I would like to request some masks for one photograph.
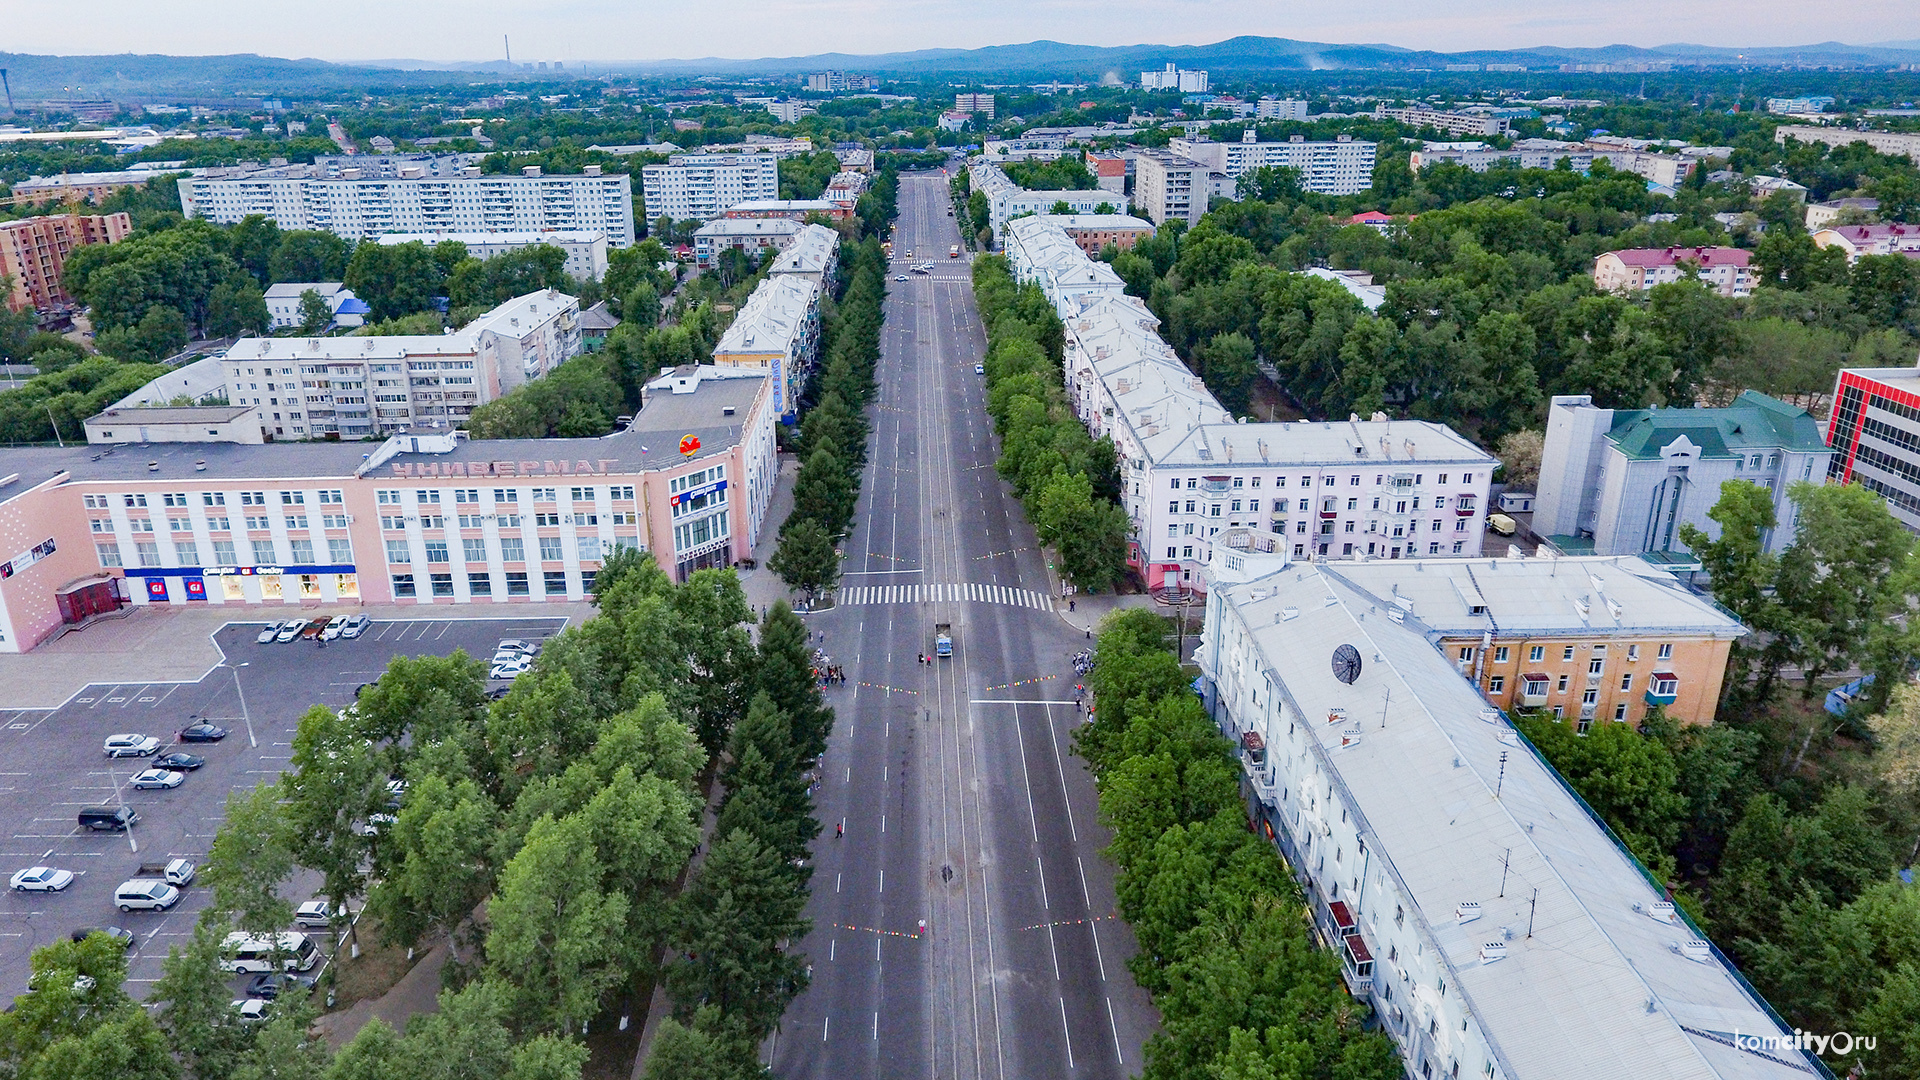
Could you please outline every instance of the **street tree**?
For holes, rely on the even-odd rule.
[[[449,934],[469,915],[492,888],[495,869],[489,857],[497,828],[498,809],[471,779],[461,778],[451,783],[442,775],[426,775],[414,781],[386,839],[388,873],[374,885],[367,901],[389,938],[410,948],[428,934]],[[454,955],[459,960],[458,942],[453,943]]]
[[[278,893],[280,884],[293,873],[296,862],[290,843],[290,832],[278,786],[262,784],[250,790],[233,792],[226,802],[225,821],[216,834],[202,872],[213,893],[213,908],[230,915],[237,929],[262,938],[273,935],[291,923],[294,907]]]
[[[775,553],[769,560],[768,567],[791,589],[797,590],[811,603],[832,591],[838,581],[840,560],[833,539],[817,520],[807,518],[782,531]]]
[[[827,707],[812,672],[811,632],[784,601],[776,601],[761,622],[758,645],[758,662],[754,673],[756,692],[766,694],[776,708],[792,722],[792,743],[797,762],[812,763],[823,751],[833,723],[833,712]]]
[[[334,910],[365,890],[369,842],[361,828],[370,816],[383,810],[386,794],[384,761],[350,723],[325,705],[315,705],[300,720],[293,742],[293,755],[278,785],[283,802],[279,815],[285,830],[285,844],[298,864],[322,874],[322,889]]]
[[[592,841],[591,826],[583,817],[571,815],[557,821],[546,817],[534,824],[519,852],[502,868],[497,888],[488,905],[489,930],[486,941],[489,977],[510,988],[508,1013],[514,1025],[537,1031],[571,1030],[598,1013],[605,994],[625,980],[631,958],[608,944],[623,941],[630,899],[601,889],[606,868]]]
[[[227,1077],[251,1043],[251,1034],[232,1008],[231,976],[220,967],[222,942],[230,924],[225,919],[201,917],[184,947],[172,945],[150,999],[155,1008],[155,1018],[171,1049],[191,1077]]]
[[[804,936],[809,924],[802,914],[806,897],[777,853],[744,831],[736,831],[716,840],[680,904],[680,926],[675,943],[682,956],[668,970],[668,987],[683,1014],[711,1005],[756,1038],[768,1032],[807,980],[803,962],[783,946]]]

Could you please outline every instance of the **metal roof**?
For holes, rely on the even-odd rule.
[[[1743,451],[1758,449],[1818,452],[1828,450],[1815,419],[1805,410],[1749,389],[1740,394],[1731,405],[1719,408],[1662,408],[1616,411],[1607,438],[1628,458],[1659,459],[1661,450],[1683,434],[1699,448],[1701,458],[1727,457]]]

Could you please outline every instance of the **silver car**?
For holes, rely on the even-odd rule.
[[[268,623],[262,631],[256,636],[256,643],[272,643],[280,631],[282,624],[276,621]]]
[[[144,790],[178,788],[186,777],[183,773],[162,769],[148,769],[134,776],[131,783],[134,788]]]
[[[153,737],[137,734],[117,734],[106,738],[102,751],[110,758],[150,756],[159,749],[159,740]]]

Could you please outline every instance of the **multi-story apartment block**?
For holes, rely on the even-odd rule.
[[[1206,165],[1211,171],[1223,174],[1231,180],[1264,167],[1285,167],[1298,169],[1304,190],[1333,195],[1353,194],[1370,189],[1377,146],[1373,142],[1355,141],[1345,134],[1335,140],[1309,142],[1296,135],[1286,142],[1256,142],[1254,129],[1247,128],[1240,142],[1216,142],[1204,139],[1173,139],[1167,148],[1174,154]]]
[[[1920,533],[1920,368],[1883,368],[1879,369],[1845,369],[1838,373],[1827,437],[1833,453],[1826,475],[1831,482],[1857,482],[1885,498],[1892,513],[1909,529]]]
[[[1746,480],[1771,492],[1777,523],[1766,538],[1767,550],[1777,551],[1792,541],[1797,529],[1796,507],[1788,498],[1788,486],[1800,480],[1817,482],[1827,476],[1834,451],[1825,444],[1816,421],[1804,410],[1749,389],[1727,407],[1618,410],[1595,408],[1589,395],[1556,396],[1551,400],[1532,528],[1563,554],[1638,555],[1679,570],[1699,570],[1698,560],[1679,538],[1680,525],[1690,524],[1717,538],[1721,527],[1707,516],[1727,480]]]
[[[1859,130],[1840,127],[1831,128],[1782,124],[1775,129],[1775,141],[1784,144],[1790,139],[1808,143],[1818,142],[1833,147],[1843,147],[1862,141],[1880,153],[1905,156],[1920,164],[1920,133],[1905,133]]]
[[[795,100],[766,102],[765,108],[775,119],[788,124],[796,123],[803,117],[817,114],[817,109],[811,105]]]
[[[807,89],[811,92],[833,93],[855,91],[875,91],[879,89],[879,80],[877,76],[856,74],[840,71],[811,72],[807,77]]]
[[[1261,97],[1256,104],[1254,115],[1256,119],[1287,120],[1306,120],[1308,113],[1308,101],[1298,99],[1277,99],[1269,97]]]
[[[418,241],[430,246],[440,242],[452,241],[464,244],[469,256],[484,260],[539,245],[557,247],[565,253],[564,272],[577,281],[595,280],[604,276],[607,268],[608,241],[605,232],[553,230],[542,232],[529,231],[401,233],[384,234],[377,239],[382,244],[395,245]]]
[[[42,177],[36,176],[12,185],[11,205],[43,205],[50,202],[73,203],[96,203],[121,190],[142,188],[157,175],[168,173],[200,174],[206,170],[180,168],[170,169],[136,168],[128,170],[86,173],[64,173]]]
[[[1158,321],[1105,264],[1090,260],[1055,224],[1024,218],[1012,224],[1008,254],[1017,280],[1038,284],[1061,313],[1066,331],[1064,377],[1072,406],[1095,438],[1111,438],[1118,458],[1130,523],[1129,560],[1153,588],[1196,588],[1213,539],[1225,530],[1256,526],[1287,536],[1294,557],[1303,559],[1480,555],[1491,477],[1498,460],[1442,425],[1418,421],[1352,420],[1334,423],[1237,423],[1156,332]]]
[[[1109,244],[1126,251],[1143,239],[1154,235],[1156,230],[1152,223],[1141,218],[1120,214],[1071,214],[1067,215],[1038,215],[1032,219],[1057,228],[1078,246],[1085,255],[1096,258]]]
[[[1183,220],[1195,226],[1206,212],[1213,185],[1212,176],[1215,171],[1207,165],[1167,151],[1141,150],[1135,158],[1135,182],[1131,205],[1157,226],[1165,226],[1169,220]]]
[[[968,166],[971,188],[985,194],[989,207],[988,224],[997,238],[1002,236],[1010,220],[1021,215],[1049,214],[1064,202],[1070,214],[1091,214],[1101,212],[1101,208],[1116,209],[1116,198],[1112,192],[1098,188],[1086,190],[1031,191],[1017,186],[997,165],[983,162]]]
[[[0,275],[11,285],[5,301],[12,310],[52,310],[68,307],[72,302],[64,287],[62,273],[66,257],[74,248],[89,244],[119,242],[131,232],[129,214],[120,212],[106,215],[46,215],[0,223]]]
[[[1146,90],[1177,90],[1183,93],[1206,93],[1209,88],[1209,73],[1204,71],[1178,69],[1175,64],[1169,63],[1161,71],[1145,71],[1140,74],[1140,87]]]
[[[793,241],[780,254],[769,269],[769,275],[794,275],[810,280],[825,292],[831,288],[838,265],[837,254],[840,238],[835,230],[816,224],[802,226]]]
[[[1819,247],[1837,247],[1845,253],[1849,264],[1855,263],[1861,255],[1885,255],[1898,254],[1910,257],[1920,256],[1920,225],[1895,224],[1837,226],[1821,229],[1813,234],[1813,242]]]
[[[1780,114],[1816,114],[1824,112],[1836,102],[1833,96],[1807,96],[1798,98],[1779,97],[1767,98],[1766,108],[1769,113]]]
[[[303,283],[276,283],[268,286],[263,296],[270,315],[270,329],[277,331],[300,327],[304,320],[300,307],[304,294],[309,291],[317,293],[326,304],[332,315],[333,325],[341,327],[360,327],[371,309],[340,282],[307,282]]]
[[[1583,734],[1594,721],[1638,722],[1657,707],[1683,723],[1713,722],[1731,646],[1747,629],[1722,608],[1637,556],[1346,562],[1324,566],[1323,572],[1345,582],[1383,610],[1395,609],[1498,708],[1546,713],[1571,720]]]
[[[767,153],[673,155],[667,163],[643,166],[642,175],[646,212],[651,220],[664,216],[679,220],[708,220],[721,216],[729,207],[751,200],[773,200],[779,196],[778,155]]]
[[[990,120],[994,119],[996,114],[995,96],[991,93],[956,93],[954,111],[978,115]]]
[[[1275,844],[1301,889],[1317,940],[1338,956],[1344,984],[1396,1043],[1408,1077],[1585,1080],[1655,1075],[1676,1080],[1802,1080],[1823,1070],[1740,974],[1550,766],[1422,631],[1420,601],[1411,610],[1351,585],[1344,575],[1378,564],[1290,564],[1280,538],[1247,530],[1238,542],[1215,547],[1202,639],[1195,653],[1206,710],[1236,749],[1250,821]],[[1416,578],[1422,563],[1392,566]]]
[[[631,425],[605,438],[469,441],[458,432],[394,435],[370,455],[364,443],[153,444],[135,454],[101,455],[97,447],[0,449],[0,471],[20,478],[0,491],[0,550],[20,552],[0,575],[0,651],[25,652],[57,631],[64,617],[79,617],[62,602],[77,590],[104,592],[106,602],[270,605],[270,610],[319,604],[448,604],[580,600],[592,595],[594,574],[607,554],[622,547],[643,549],[677,580],[703,567],[726,566],[749,555],[764,525],[776,470],[772,392],[765,372],[686,367],[663,373],[645,388],[644,404]]]
[[[220,358],[230,404],[257,406],[265,433],[278,439],[357,438],[419,428],[458,427],[475,409],[582,352],[577,299],[548,289],[509,300],[458,331],[442,335],[242,339]]]
[[[604,234],[616,248],[635,242],[630,176],[602,173],[600,166],[586,166],[579,175],[545,175],[538,166],[527,166],[517,175],[486,175],[457,156],[431,159],[375,159],[347,166],[357,158],[320,159],[313,165],[253,166],[207,170],[205,175],[178,181],[184,214],[230,225],[252,214],[264,215],[286,229],[319,229],[354,240],[390,233],[521,232],[584,232]]]
[[[1515,139],[1510,147],[1502,150],[1482,141],[1427,142],[1411,155],[1410,166],[1415,172],[1438,164],[1456,164],[1479,173],[1494,168],[1552,169],[1565,160],[1575,172],[1588,173],[1595,161],[1604,160],[1616,170],[1634,173],[1655,184],[1671,188],[1684,181],[1703,160],[1702,154],[1686,152],[1720,150],[1725,148],[1688,147],[1677,153],[1656,153],[1645,150],[1606,145],[1595,140],[1584,143],[1540,138]]]
[[[1603,253],[1595,259],[1593,278],[1595,289],[1602,292],[1645,292],[1660,284],[1676,282],[1692,273],[1722,296],[1741,297],[1750,295],[1754,284],[1750,250],[1726,247],[1626,249]]]
[[[741,250],[760,258],[768,250],[784,250],[805,227],[797,220],[779,216],[759,218],[720,218],[706,222],[695,232],[693,247],[696,265],[706,269],[714,266],[722,252],[729,250]]]
[[[821,284],[803,274],[771,274],[758,285],[713,350],[713,361],[716,366],[766,369],[770,376],[771,398],[776,416],[783,422],[791,422],[797,414],[797,404],[807,376],[816,363],[819,343]]]
[[[1395,108],[1379,105],[1373,111],[1374,119],[1390,119],[1418,128],[1433,128],[1457,136],[1493,136],[1508,133],[1512,119],[1504,116],[1437,110],[1425,107]]]

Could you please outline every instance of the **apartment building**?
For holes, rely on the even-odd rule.
[[[599,166],[586,166],[579,175],[544,175],[539,166],[527,166],[517,175],[484,175],[459,155],[443,158],[373,158],[355,165],[356,158],[319,159],[312,165],[251,166],[207,170],[205,175],[178,181],[184,214],[231,225],[254,213],[268,217],[284,229],[318,229],[355,241],[388,233],[583,232],[603,234],[615,248],[633,244],[635,235],[630,176],[602,173]]]
[[[1412,612],[1350,584],[1345,575],[1380,564],[1290,563],[1278,538],[1248,530],[1237,545],[1216,546],[1202,635],[1195,654],[1206,711],[1234,745],[1250,822],[1275,845],[1300,886],[1318,942],[1337,955],[1344,984],[1395,1042],[1410,1077],[1594,1080],[1653,1075],[1674,1080],[1801,1080],[1822,1070],[1739,973],[1476,686],[1427,639],[1418,599]],[[1420,563],[1390,566],[1414,578]]]
[[[444,335],[242,339],[219,358],[229,403],[259,407],[266,435],[283,439],[358,438],[420,428],[456,428],[475,409],[582,352],[577,299],[548,289],[509,300],[459,330]]]
[[[1843,369],[1837,376],[1828,440],[1833,453],[1826,475],[1831,482],[1860,484],[1885,498],[1892,513],[1909,529],[1920,533],[1920,368],[1882,368],[1878,369]]]
[[[1209,74],[1205,71],[1179,69],[1170,62],[1161,71],[1145,71],[1140,74],[1140,87],[1145,90],[1177,90],[1183,93],[1206,93],[1209,88]]]
[[[1112,192],[1098,188],[1087,190],[1032,191],[1019,187],[995,164],[983,162],[968,166],[972,190],[983,192],[989,202],[988,224],[997,238],[1002,237],[1011,219],[1023,215],[1050,214],[1063,202],[1070,214],[1092,214],[1114,209],[1116,200]]]
[[[564,273],[577,281],[597,280],[606,274],[608,241],[606,233],[595,231],[553,230],[544,232],[522,231],[392,233],[377,237],[379,243],[390,245],[418,242],[431,246],[440,242],[451,241],[465,244],[469,256],[483,260],[541,245],[556,247],[565,253]]]
[[[722,252],[729,250],[743,250],[758,258],[770,250],[776,251],[785,249],[805,227],[796,220],[785,217],[745,218],[736,219],[724,217],[706,222],[695,232],[693,247],[696,265],[706,269],[714,266]]]
[[[304,294],[309,291],[316,292],[327,305],[334,326],[351,328],[362,326],[371,309],[340,282],[306,282],[302,283],[277,283],[266,287],[264,298],[270,317],[270,330],[279,331],[300,327],[305,321],[300,309]]]
[[[803,117],[817,114],[817,108],[800,101],[788,100],[767,102],[764,107],[775,119],[788,124],[796,123]]]
[[[51,202],[72,203],[97,203],[118,191],[142,188],[155,176],[166,172],[198,174],[206,170],[179,168],[167,170],[148,168],[86,173],[62,173],[44,177],[34,176],[11,186],[10,204],[38,206]]]
[[[1153,588],[1197,588],[1212,542],[1224,531],[1255,526],[1285,536],[1295,559],[1412,558],[1422,556],[1476,556],[1481,553],[1491,476],[1499,461],[1441,424],[1384,418],[1320,423],[1237,423],[1157,333],[1158,321],[1139,299],[1127,295],[1109,266],[1089,259],[1056,225],[1025,218],[1012,224],[1008,254],[1017,280],[1039,284],[1065,323],[1064,380],[1075,412],[1095,438],[1111,438],[1118,458],[1129,520],[1129,562]]]
[[[1676,282],[1692,274],[1722,296],[1743,297],[1751,294],[1754,280],[1750,266],[1751,252],[1744,249],[1726,247],[1670,248],[1660,249],[1625,249],[1604,253],[1596,258],[1592,275],[1596,291],[1630,293],[1647,291],[1660,284]]]
[[[1792,98],[1784,97],[1774,97],[1766,99],[1766,109],[1769,113],[1790,115],[1797,114],[1818,114],[1824,112],[1835,103],[1835,97],[1822,95]]]
[[[1775,141],[1784,144],[1790,139],[1808,143],[1822,143],[1832,147],[1844,147],[1856,142],[1864,142],[1880,153],[1905,156],[1920,164],[1920,133],[1899,133],[1783,124],[1775,129]]]
[[[1298,170],[1304,190],[1333,195],[1353,194],[1370,189],[1377,148],[1375,143],[1355,140],[1345,134],[1332,141],[1306,141],[1301,135],[1284,142],[1258,142],[1253,128],[1247,128],[1240,142],[1217,142],[1201,138],[1172,139],[1167,147],[1172,154],[1206,165],[1212,171],[1233,180],[1263,167],[1286,167]]]
[[[1497,708],[1564,716],[1583,734],[1595,720],[1637,723],[1658,707],[1681,723],[1713,722],[1731,646],[1747,629],[1718,605],[1637,556],[1341,562],[1324,568],[1385,611],[1397,610]]]
[[[674,154],[667,163],[647,165],[641,169],[646,213],[651,220],[664,216],[679,220],[712,220],[736,204],[752,200],[773,200],[779,196],[778,157],[775,152],[730,154]]]
[[[1749,389],[1725,408],[1663,408],[1619,410],[1595,408],[1589,395],[1556,396],[1551,400],[1532,528],[1562,554],[1638,555],[1680,571],[1699,570],[1699,562],[1679,538],[1680,525],[1690,524],[1715,538],[1721,526],[1707,516],[1726,481],[1744,479],[1771,492],[1778,524],[1765,538],[1769,552],[1790,544],[1797,530],[1796,508],[1786,495],[1791,483],[1825,478],[1834,452],[1807,411]]]
[[[1390,119],[1418,128],[1434,128],[1455,136],[1494,136],[1506,134],[1510,130],[1511,119],[1504,116],[1437,110],[1422,106],[1407,108],[1392,108],[1383,104],[1376,106],[1372,114],[1375,119]]]
[[[1189,226],[1196,225],[1207,211],[1215,171],[1207,165],[1168,151],[1140,150],[1135,158],[1135,182],[1131,205],[1157,226],[1165,226],[1169,220],[1185,220]]]
[[[770,275],[795,275],[811,281],[825,292],[830,291],[838,265],[837,254],[840,238],[835,230],[816,224],[802,226],[789,245],[782,251],[768,271]]]
[[[855,91],[874,91],[879,89],[879,81],[876,76],[855,74],[841,71],[824,71],[809,73],[806,80],[807,89],[811,92],[832,93]]]
[[[1427,142],[1411,155],[1410,166],[1415,172],[1438,164],[1455,164],[1479,173],[1492,168],[1554,169],[1564,160],[1575,172],[1589,173],[1595,161],[1605,161],[1614,169],[1643,177],[1649,182],[1670,188],[1684,181],[1704,159],[1701,153],[1663,153],[1560,140],[1531,138],[1514,140],[1509,148],[1501,149],[1481,141]],[[1729,148],[1686,147],[1691,151],[1711,151]]]
[[[796,419],[798,398],[818,358],[821,284],[803,274],[770,274],[755,289],[713,351],[713,364],[722,368],[765,368],[770,378],[770,398],[776,417],[785,424]]]
[[[996,114],[995,96],[991,93],[960,93],[955,96],[954,111],[982,116],[988,120],[994,119]]]
[[[619,547],[645,550],[674,578],[748,557],[764,526],[776,468],[771,391],[766,372],[687,367],[665,372],[645,387],[645,403],[629,427],[606,438],[468,441],[462,433],[396,434],[369,453],[366,443],[154,444],[133,453],[102,454],[99,447],[0,449],[0,472],[20,478],[0,491],[0,550],[20,552],[0,575],[0,652],[26,652],[55,632],[63,621],[61,597],[97,588],[112,602],[261,605],[276,617],[320,604],[465,604],[587,599],[602,559]]]
[[[1920,225],[1890,223],[1886,224],[1837,226],[1821,229],[1813,234],[1813,242],[1820,247],[1837,247],[1844,252],[1850,265],[1863,255],[1882,255],[1899,254],[1911,257],[1920,256]]]
[[[1106,246],[1112,245],[1122,250],[1130,249],[1142,239],[1154,235],[1156,230],[1152,223],[1141,218],[1120,214],[1078,214],[1058,215],[1044,214],[1025,220],[1035,220],[1057,228],[1076,244],[1087,257],[1096,259]]]
[[[113,244],[125,238],[131,230],[129,214],[121,212],[104,215],[47,215],[0,223],[0,276],[6,279],[10,287],[5,301],[12,310],[48,311],[67,308],[73,303],[61,280],[65,260],[74,248],[95,243]]]
[[[1308,115],[1308,101],[1298,99],[1278,99],[1262,96],[1255,105],[1254,118],[1265,120],[1306,120]]]
[[[721,217],[727,219],[768,218],[786,218],[797,222],[816,214],[840,221],[851,216],[851,208],[823,195],[821,199],[803,200],[765,199],[748,200],[735,204],[724,211]]]

